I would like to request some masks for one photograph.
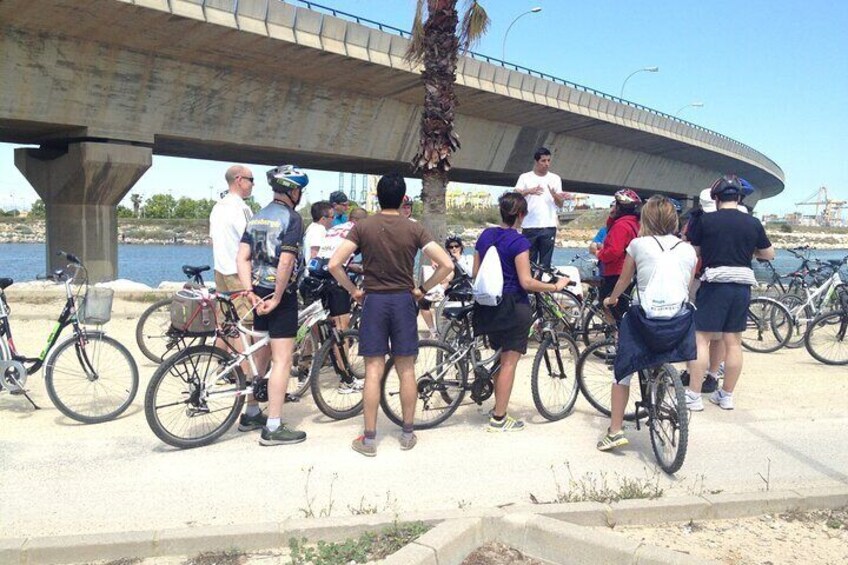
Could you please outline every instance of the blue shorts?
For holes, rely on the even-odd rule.
[[[750,286],[741,284],[729,283],[709,283],[703,282],[697,292],[696,296],[695,331],[715,333],[740,333],[745,331],[747,323],[747,316],[750,299]]]
[[[408,291],[389,293],[366,293],[361,315],[359,337],[359,356],[376,357],[387,355],[391,351],[392,356],[415,356],[418,352],[418,332],[417,325],[418,309],[412,293]]]

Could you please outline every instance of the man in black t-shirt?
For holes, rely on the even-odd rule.
[[[757,219],[738,210],[737,206],[745,191],[736,176],[724,176],[714,183],[710,192],[717,206],[717,211],[703,216],[691,226],[687,237],[701,257],[703,273],[701,286],[696,295],[697,310],[695,316],[698,358],[689,363],[690,387],[686,392],[687,407],[693,411],[702,411],[701,387],[708,362],[710,341],[720,340],[726,345],[724,386],[709,397],[710,401],[727,410],[733,409],[733,392],[741,372],[742,364],[741,336],[746,327],[751,285],[756,283],[751,265],[752,258],[772,260],[775,253],[762,225]]]

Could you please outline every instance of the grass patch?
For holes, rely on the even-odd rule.
[[[203,552],[184,561],[184,565],[240,565],[246,562],[249,557],[247,553],[235,548],[231,548],[223,551]]]
[[[637,499],[655,499],[661,497],[664,493],[664,489],[659,486],[660,473],[656,470],[653,474],[649,473],[644,478],[625,476],[614,474],[611,480],[606,472],[588,472],[576,479],[571,472],[570,465],[566,463],[566,467],[569,477],[567,482],[563,483],[557,474],[556,470],[552,465],[551,469],[556,490],[555,499],[543,501],[530,492],[530,500],[535,504],[569,503],[576,502],[589,502],[610,503],[622,500]]]
[[[384,558],[396,552],[428,531],[432,527],[421,522],[395,524],[378,532],[366,532],[356,539],[349,539],[336,543],[331,543],[320,541],[311,546],[306,538],[297,539],[293,538],[288,542],[291,553],[291,560],[294,565],[346,565],[350,563],[363,563]]]

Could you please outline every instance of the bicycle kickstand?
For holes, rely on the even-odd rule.
[[[640,410],[645,407],[645,402],[641,400],[634,402],[635,406],[636,417],[635,420],[635,426],[637,431],[641,431],[640,418],[637,416]]]

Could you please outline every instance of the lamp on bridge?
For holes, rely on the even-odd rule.
[[[697,108],[701,108],[705,105],[704,104],[703,102],[692,102],[692,103],[685,105],[682,107],[675,113],[675,117],[678,117],[681,112],[686,109],[690,107]]]
[[[529,14],[534,13],[538,13],[542,11],[542,7],[535,7],[525,12],[520,14],[511,22],[506,31],[504,35],[502,49],[502,56],[501,60],[504,61],[505,59],[505,49],[507,37],[510,30],[515,23],[522,17]]]
[[[659,67],[655,66],[647,67],[636,70],[629,74],[624,81],[622,85],[619,97],[623,99],[624,90],[627,83],[632,76],[641,72],[646,72],[655,73],[659,72]]]

